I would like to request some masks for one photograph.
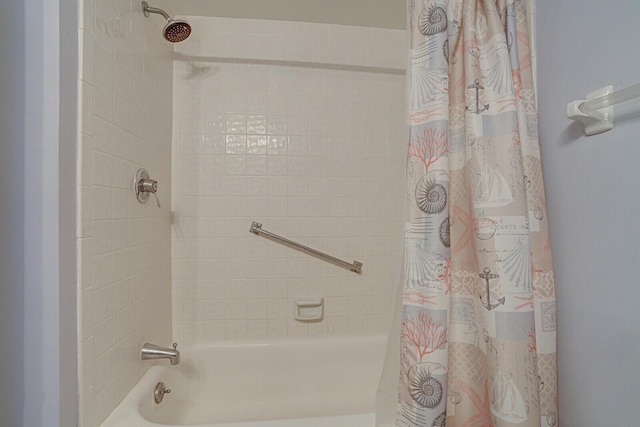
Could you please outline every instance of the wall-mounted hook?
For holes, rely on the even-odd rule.
[[[146,203],[149,198],[150,193],[154,195],[158,207],[160,208],[161,206],[159,199],[157,195],[157,181],[150,179],[148,172],[144,168],[140,168],[137,172],[134,181],[134,190],[136,194],[137,200],[141,203]]]

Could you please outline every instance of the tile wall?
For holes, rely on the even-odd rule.
[[[151,363],[139,361],[139,348],[145,340],[167,345],[171,343],[170,243],[172,80],[172,46],[161,37],[162,19],[144,18],[138,0],[80,0],[80,120],[78,156],[78,310],[80,405],[80,424],[84,427],[98,426],[141,377]],[[132,188],[134,175],[139,167],[146,167],[153,178],[159,181],[160,210],[152,200],[143,205],[137,202]],[[164,2],[156,0],[157,6],[164,7]]]
[[[177,46],[174,67],[174,122],[172,166],[172,253],[174,338],[184,344],[207,341],[291,338],[333,335],[385,333],[390,315],[392,294],[398,282],[402,259],[402,227],[406,147],[404,105],[405,31],[291,22],[189,17],[194,29],[191,38]],[[365,265],[360,276],[248,233],[252,220],[263,223],[263,228],[346,260],[359,260]],[[293,320],[293,299],[306,296],[325,297],[325,320],[315,323],[303,323]],[[360,66],[380,68],[365,72]]]

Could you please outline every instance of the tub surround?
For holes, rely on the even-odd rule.
[[[389,301],[397,283],[402,257],[402,216],[405,155],[404,100],[405,31],[308,23],[188,16],[194,31],[188,40],[176,45],[174,68],[174,120],[172,178],[172,256],[174,339],[184,345],[224,340],[300,338],[319,336],[377,334],[386,332],[391,307]],[[274,233],[342,259],[356,259],[364,264],[361,276],[248,233],[253,220]],[[302,322],[294,320],[294,300],[300,297],[325,297],[324,319],[319,322]]]

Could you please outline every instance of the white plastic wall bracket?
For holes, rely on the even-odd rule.
[[[567,117],[573,120],[581,121],[584,125],[584,131],[587,136],[593,135],[605,132],[614,128],[614,115],[613,106],[604,107],[600,109],[586,113],[579,108],[585,102],[610,94],[613,90],[613,86],[609,85],[598,90],[592,92],[587,95],[585,100],[576,100],[567,104]]]

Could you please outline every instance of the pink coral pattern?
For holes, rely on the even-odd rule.
[[[542,427],[557,419],[556,327],[555,290],[541,162],[527,12],[525,0],[408,0],[410,45],[408,122],[410,126],[407,156],[407,206],[400,379],[396,426],[494,427],[499,426]]]

